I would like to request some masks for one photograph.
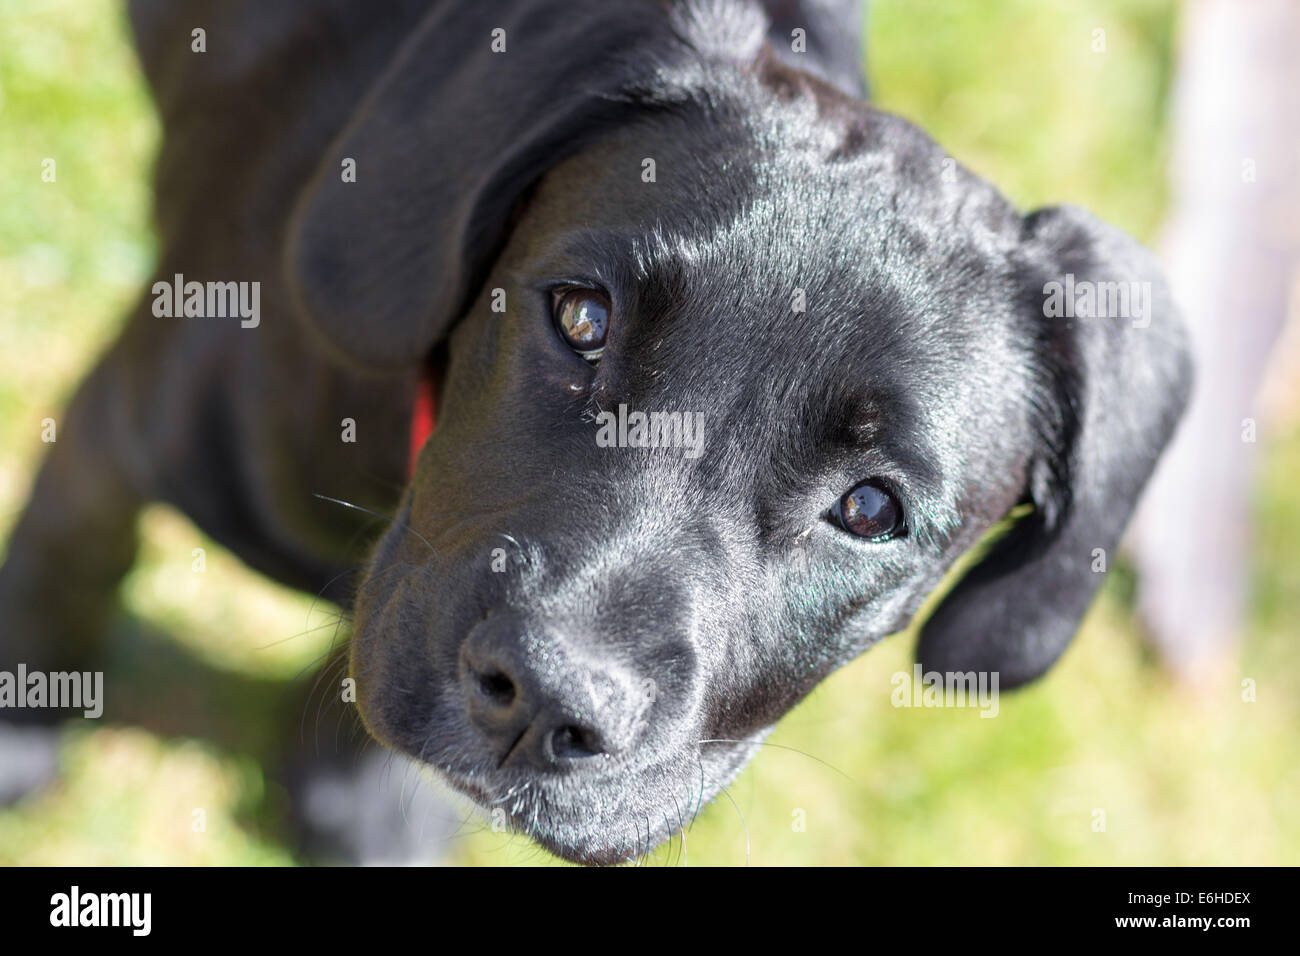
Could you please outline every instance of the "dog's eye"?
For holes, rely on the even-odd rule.
[[[854,535],[874,541],[883,541],[898,535],[903,527],[903,511],[896,498],[876,481],[866,481],[852,488],[841,497],[833,509],[832,517],[839,526]]]
[[[581,288],[566,291],[557,295],[553,303],[553,314],[555,322],[561,336],[569,346],[593,364],[598,360],[604,348],[610,319],[611,303],[605,295],[593,289]]]

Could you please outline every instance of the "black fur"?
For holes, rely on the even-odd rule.
[[[153,317],[149,296],[76,399],[0,573],[0,612],[24,629],[5,657],[70,660],[130,559],[130,517],[143,500],[169,500],[256,568],[297,587],[319,590],[349,565],[362,518],[311,497],[316,492],[396,515],[356,596],[351,665],[365,722],[379,740],[423,759],[558,854],[583,862],[616,862],[664,839],[737,773],[767,729],[829,673],[908,621],[954,560],[1020,503],[1034,506],[941,603],[923,630],[919,656],[928,669],[1000,671],[1004,687],[1036,678],[1062,653],[1099,585],[1092,550],[1111,552],[1186,399],[1191,375],[1179,321],[1152,258],[1130,239],[1072,207],[1022,214],[912,125],[862,103],[856,24],[835,20],[837,5],[774,3],[774,19],[742,0],[399,3],[380,16],[369,3],[132,2],[133,19],[166,132],[157,173],[160,277],[262,281],[262,325]],[[595,414],[618,407],[704,413],[703,454],[597,447]],[[1044,318],[1043,284],[1064,276],[1153,283],[1153,320]],[[551,286],[571,281],[606,288],[616,308],[607,352],[594,368],[559,340],[549,315]],[[883,479],[905,505],[907,533],[883,544],[853,538],[824,518],[829,505],[864,478]],[[438,428],[406,485],[406,434],[416,379],[436,354],[445,363]],[[472,675],[499,665],[508,671],[525,716],[482,716]],[[533,732],[538,721],[574,726],[585,759],[559,760]],[[85,582],[90,613],[58,606],[68,573]],[[109,554],[76,555],[88,528],[107,536]],[[790,53],[790,28],[809,26],[808,54]],[[207,27],[208,54],[188,52],[192,27]],[[357,443],[339,442],[341,419],[357,421]],[[343,159],[356,159],[357,182],[340,181]],[[506,29],[506,53],[490,50],[495,27]]]

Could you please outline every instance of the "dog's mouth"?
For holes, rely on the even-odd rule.
[[[557,776],[475,772],[446,765],[431,765],[442,782],[469,799],[494,831],[508,830],[527,837],[562,860],[587,865],[615,865],[644,859],[657,847],[678,835],[688,833],[699,813],[742,771],[770,728],[740,740],[709,739],[692,749],[694,753],[639,769],[615,770],[603,776]]]

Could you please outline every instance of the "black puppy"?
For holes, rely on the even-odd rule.
[[[166,134],[157,170],[158,278],[120,338],[78,392],[17,529],[0,580],[4,665],[79,666],[133,554],[134,513],[147,500],[169,501],[254,567],[286,583],[349,601],[339,583],[367,514],[320,501],[319,494],[394,517],[355,593],[351,668],[365,725],[381,741],[436,766],[446,779],[564,858],[616,862],[665,839],[736,774],[771,725],[833,670],[906,623],[954,560],[1018,505],[1031,506],[942,602],[923,630],[919,654],[927,670],[999,672],[1002,688],[1040,676],[1064,650],[1099,585],[1095,549],[1111,552],[1186,400],[1191,374],[1180,324],[1152,257],[1124,235],[1069,206],[1022,214],[913,126],[862,103],[854,6],[706,0],[519,0],[374,4],[135,0],[132,17]],[[408,435],[421,379],[437,381],[438,424],[408,480]],[[1130,308],[1057,311],[1060,289],[1131,294]]]

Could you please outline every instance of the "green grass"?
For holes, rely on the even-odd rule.
[[[751,767],[687,834],[653,858],[660,863],[959,863],[1300,863],[1300,743],[1297,739],[1300,594],[1300,430],[1294,422],[1265,442],[1255,513],[1257,574],[1250,632],[1239,658],[1196,692],[1170,681],[1143,649],[1128,611],[1126,589],[1113,581],[1065,658],[1044,682],[1002,700],[999,718],[984,721],[976,711],[896,709],[890,705],[891,674],[910,667],[911,635],[897,636],[834,676],[784,721]],[[112,334],[152,263],[147,174],[158,131],[130,51],[120,6],[107,0],[9,0],[0,11],[0,405],[0,531],[15,517],[40,450],[40,420],[58,414],[74,383]],[[1078,201],[1149,241],[1160,221],[1164,204],[1165,121],[1175,9],[1171,0],[1012,0],[1002,3],[875,0],[868,56],[877,101],[919,122],[963,162],[994,181],[1023,206]],[[286,863],[292,858],[255,819],[277,800],[256,761],[199,741],[104,725],[65,733],[63,778],[55,787],[0,815],[0,863]],[[306,669],[334,634],[328,611],[256,577],[173,512],[158,507],[145,515],[142,559],[126,584],[127,606],[215,668],[252,678],[287,679]],[[454,863],[553,863],[524,840],[470,828],[454,844]],[[1258,681],[1258,702],[1241,701],[1242,677]],[[57,159],[57,182],[39,179],[45,156]],[[208,550],[204,574],[190,571],[194,547]],[[1092,52],[1094,29],[1106,30],[1106,53]],[[191,827],[196,807],[206,812],[206,831]]]

